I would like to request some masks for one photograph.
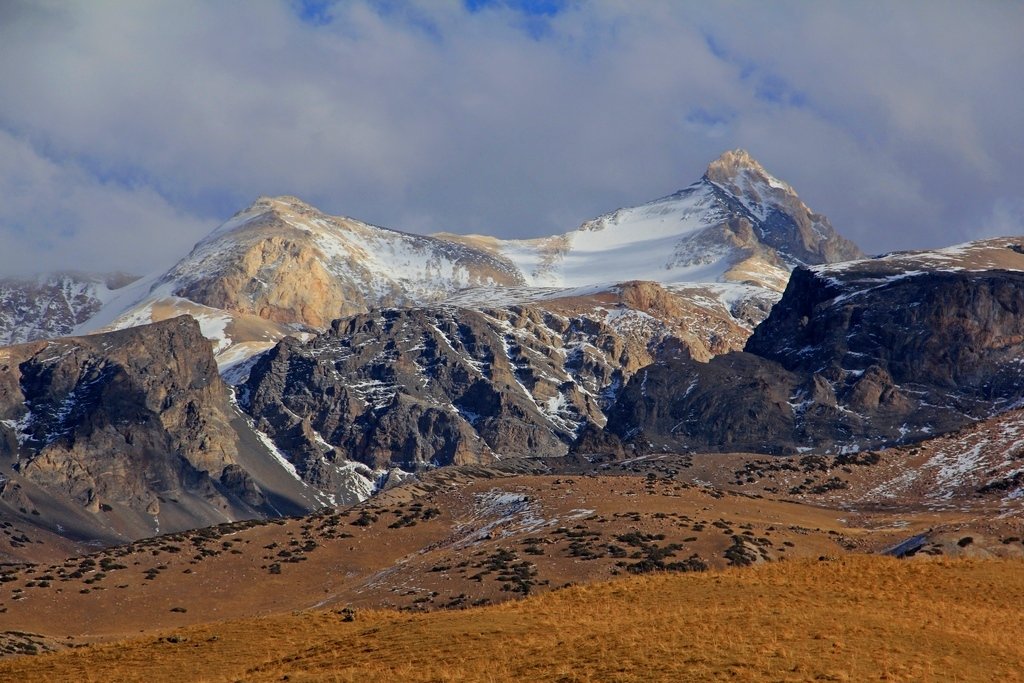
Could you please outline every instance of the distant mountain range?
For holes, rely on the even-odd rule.
[[[845,453],[919,441],[1022,404],[1021,375],[1024,244],[1010,239],[869,259],[746,153],[737,149],[712,162],[699,181],[665,198],[598,217],[565,234],[533,240],[503,240],[486,236],[414,235],[324,214],[292,197],[261,198],[212,232],[169,270],[141,278],[68,275],[3,285],[7,341],[28,342],[0,352],[0,511],[79,538],[122,539],[227,520],[292,513],[355,502],[427,470],[450,465],[486,465],[513,458],[613,458],[663,452]]]
[[[145,277],[126,287],[123,277],[105,289],[93,286],[99,276],[74,277],[66,287],[76,288],[70,313],[56,317],[22,303],[42,301],[35,284],[8,285],[9,293],[0,302],[0,331],[7,342],[127,327],[189,313],[199,320],[207,336],[216,341],[222,365],[245,358],[291,332],[323,329],[334,319],[380,307],[487,302],[512,296],[519,303],[568,294],[582,286],[596,292],[633,279],[672,285],[715,284],[702,292],[733,310],[752,298],[764,309],[764,297],[782,291],[793,266],[843,260],[863,255],[854,245],[837,234],[826,218],[810,211],[787,184],[774,178],[745,152],[736,149],[713,162],[699,181],[668,197],[598,217],[565,234],[533,240],[503,240],[486,236],[414,235],[324,214],[293,197],[261,198],[212,232],[170,270]]]

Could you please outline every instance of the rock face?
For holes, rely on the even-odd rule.
[[[452,290],[480,284],[507,285],[523,284],[522,276],[509,265],[480,250],[426,236],[415,235],[370,225],[349,218],[329,216],[293,197],[261,198],[194,247],[191,253],[156,283],[157,288],[167,283],[173,294],[207,306],[256,316],[276,322],[298,323],[324,329],[333,319],[379,307],[436,301]]]
[[[120,274],[91,274],[68,272],[23,279],[11,278],[0,279],[0,346],[23,343],[37,339],[65,336],[96,313],[114,291],[136,280],[135,276]]]
[[[130,536],[177,528],[273,513],[256,482],[239,466],[238,434],[231,424],[236,417],[207,341],[193,318],[181,317],[152,325],[90,337],[62,339],[0,349],[0,461],[7,463],[2,476],[8,497],[26,496],[43,509],[50,498],[62,500],[96,516],[95,524]],[[52,523],[66,526],[81,520],[62,521],[57,516]]]
[[[609,325],[581,316],[566,316],[527,305],[481,311],[455,308],[387,309],[340,320],[327,332],[306,343],[286,338],[256,364],[247,382],[239,388],[239,403],[309,482],[329,489],[333,472],[349,458],[380,472],[394,466],[412,470],[428,466],[488,462],[504,456],[563,456],[585,425],[604,425],[604,408],[633,372],[652,361],[659,352],[657,342],[646,344],[620,334]]]
[[[1024,243],[1004,239],[983,241],[941,251],[905,254],[795,271],[782,300],[748,340],[745,353],[725,354],[705,364],[684,360],[644,369],[632,380],[609,413],[609,430],[629,442],[669,449],[774,452],[870,448],[923,439],[1013,407],[1023,400],[1024,302]]]
[[[708,166],[704,179],[740,201],[750,214],[749,219],[760,243],[775,250],[788,261],[809,265],[847,261],[865,256],[857,246],[837,233],[827,218],[810,210],[799,198],[792,187],[772,176],[743,149],[726,152]]]
[[[346,501],[352,495],[353,468],[366,479],[366,492],[392,467],[410,471],[432,466],[488,462],[507,456],[543,457],[560,456],[585,432],[599,431],[606,421],[605,411],[632,375],[642,366],[683,356],[705,359],[741,347],[751,330],[724,305],[693,304],[694,291],[678,291],[649,282],[631,282],[605,290],[565,297],[553,296],[536,303],[472,308],[450,306],[379,310],[335,321],[330,330],[306,342],[287,337],[257,362],[238,391],[240,405],[307,482]]]

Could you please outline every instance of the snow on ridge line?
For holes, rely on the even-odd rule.
[[[1024,268],[1005,263],[1007,256],[1005,249],[1024,255],[1019,237],[1006,237],[975,240],[935,249],[921,250],[897,251],[866,258],[840,262],[814,265],[809,268],[819,274],[841,274],[862,275],[866,278],[883,277],[887,274],[872,272],[872,266],[889,267],[893,269],[912,266],[936,272],[974,272],[997,269],[1024,270]],[[1019,257],[1009,256],[1015,261]]]
[[[232,233],[272,213],[287,225],[311,235],[312,244],[323,256],[325,268],[334,275],[363,283],[369,300],[405,297],[409,304],[428,304],[443,298],[445,292],[490,285],[496,293],[505,289],[486,274],[486,283],[476,283],[465,255],[479,253],[486,264],[525,282],[528,286],[564,289],[599,288],[631,280],[678,284],[723,282],[732,264],[732,249],[722,247],[712,254],[692,240],[724,219],[715,184],[704,178],[678,192],[639,206],[620,209],[587,222],[575,231],[536,240],[494,240],[495,247],[479,247],[443,237],[416,235],[363,223],[355,219],[329,216],[293,197],[262,197],[217,227],[194,247],[190,254],[164,273],[151,275],[117,292],[95,317],[75,329],[77,333],[93,332],[113,324],[124,315],[130,316],[118,327],[149,322],[145,304],[161,297],[171,297],[193,278],[211,277],[229,256]],[[226,351],[233,343],[226,333],[227,324],[199,316],[204,334],[215,341],[217,353]],[[477,306],[491,302],[490,297],[482,301],[468,292],[448,296],[451,302]],[[767,186],[777,193],[790,187],[768,175]],[[516,304],[531,300],[529,295],[500,297]],[[760,177],[742,177],[743,183],[763,183]],[[189,258],[196,262],[196,269],[188,269]],[[574,296],[575,291],[549,295]]]

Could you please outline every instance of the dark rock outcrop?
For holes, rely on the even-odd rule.
[[[51,496],[99,515],[95,524],[131,536],[271,513],[259,485],[239,467],[238,435],[232,424],[235,414],[213,358],[211,347],[192,318],[180,317],[165,322],[95,336],[61,339],[0,349],[0,462],[3,478],[17,480],[29,488],[28,497],[42,507]]]
[[[308,482],[329,487],[333,467],[349,458],[379,471],[393,465],[412,470],[430,465],[482,463],[504,456],[542,457],[563,455],[586,424],[604,425],[603,410],[633,371],[652,360],[644,344],[624,338],[604,323],[589,318],[564,316],[527,306],[481,311],[451,308],[383,310],[336,321],[330,330],[305,344],[290,338],[282,341],[253,367],[249,380],[239,388],[240,405],[253,417],[257,428],[269,434]]]
[[[747,343],[747,351],[779,362],[790,370],[826,372],[830,369],[866,374],[861,381],[919,384],[990,401],[1014,393],[1019,375],[1016,367],[1024,339],[1024,272],[1006,271],[955,272],[927,271],[892,275],[885,271],[876,279],[844,280],[834,273],[797,269],[782,300]],[[884,371],[881,375],[871,369],[876,366]]]
[[[704,364],[685,359],[645,368],[635,375],[608,414],[608,430],[637,446],[682,450],[748,451],[778,453],[803,449],[826,450],[874,448],[916,440],[950,431],[1019,404],[1024,398],[1024,272],[985,266],[994,263],[1024,267],[1024,261],[1000,240],[964,247],[964,258],[951,264],[951,257],[928,253],[855,262],[849,265],[796,270],[783,297],[747,343],[746,352],[721,355]]]

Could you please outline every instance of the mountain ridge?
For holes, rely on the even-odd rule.
[[[640,446],[689,451],[842,452],[885,447],[922,440],[1020,406],[1024,396],[1020,390],[1024,300],[1024,248],[1020,238],[994,238],[936,250],[891,255],[795,270],[784,295],[747,341],[743,350],[720,355],[703,364],[684,358],[639,370],[609,412],[609,429],[617,436]]]
[[[222,370],[238,364],[289,334],[302,335],[326,329],[332,320],[377,308],[437,305],[453,297],[486,301],[515,290],[524,304],[544,301],[555,291],[592,287],[595,293],[632,280],[652,281],[667,285],[715,284],[695,299],[731,309],[759,310],[781,293],[793,266],[806,261],[818,264],[860,252],[801,202],[789,186],[773,177],[743,151],[732,151],[714,161],[700,180],[668,197],[600,216],[569,232],[533,240],[509,240],[477,235],[416,235],[347,218],[329,216],[293,196],[262,197],[211,232],[171,269],[146,277],[120,293],[88,321],[74,329],[79,334],[149,322],[186,312],[200,319],[206,336],[214,341]]]

